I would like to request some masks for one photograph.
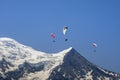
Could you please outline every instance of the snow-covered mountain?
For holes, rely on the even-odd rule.
[[[74,49],[71,47],[63,51],[57,53],[51,54],[53,53],[49,54],[44,52],[37,51],[33,49],[30,47],[23,45],[19,43],[13,39],[9,38],[0,38],[0,80],[120,80],[120,74],[115,73],[104,69],[91,63],[82,56]]]

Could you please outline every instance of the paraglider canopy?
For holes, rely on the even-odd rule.
[[[65,36],[68,29],[68,27],[66,26],[64,27],[63,28],[63,33]]]
[[[51,33],[51,37],[54,38],[55,38],[55,34],[53,33]]]
[[[97,44],[95,43],[93,43],[93,47],[96,48],[92,51],[95,52],[96,52]]]
[[[50,36],[53,38],[55,38],[55,34],[53,33],[52,32]],[[55,42],[55,40],[52,41]]]
[[[95,43],[93,43],[93,47],[95,47],[96,49],[97,45],[96,43]]]
[[[65,25],[63,28],[63,33],[65,36],[68,29],[67,25],[66,27]],[[68,39],[65,39],[65,41],[68,41]]]

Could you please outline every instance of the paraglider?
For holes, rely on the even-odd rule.
[[[68,41],[68,39],[65,39],[65,41]]]
[[[96,43],[95,43],[93,43],[93,47],[95,47],[96,49],[97,45]]]
[[[92,44],[95,49],[94,48],[94,52],[96,52],[97,45],[98,44],[94,43]]]
[[[66,25],[64,28],[63,26],[63,34],[66,35],[68,28]],[[65,39],[65,41],[68,41],[68,39]]]
[[[55,34],[53,33],[52,32],[50,36],[54,39],[55,38]],[[55,40],[52,41],[55,42]]]
[[[63,34],[66,35],[66,33],[68,29],[69,28],[65,26],[64,28],[63,26]]]

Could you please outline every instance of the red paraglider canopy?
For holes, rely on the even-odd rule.
[[[54,38],[55,38],[55,34],[53,33],[51,33],[51,37]]]

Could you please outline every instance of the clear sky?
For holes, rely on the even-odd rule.
[[[14,39],[23,44],[33,47],[34,49],[50,53],[53,52],[58,52],[72,46],[74,48],[81,54],[90,61],[104,68],[120,73],[120,20],[120,0],[0,0],[0,37],[9,37]],[[66,36],[63,36],[62,31],[63,26],[67,26],[70,28],[69,29]],[[55,43],[52,42],[53,39],[49,36],[52,32],[56,34]],[[98,47],[97,46],[96,52],[93,52],[94,49],[92,45],[93,42],[97,43]],[[68,40],[66,43],[64,40],[67,36]]]

